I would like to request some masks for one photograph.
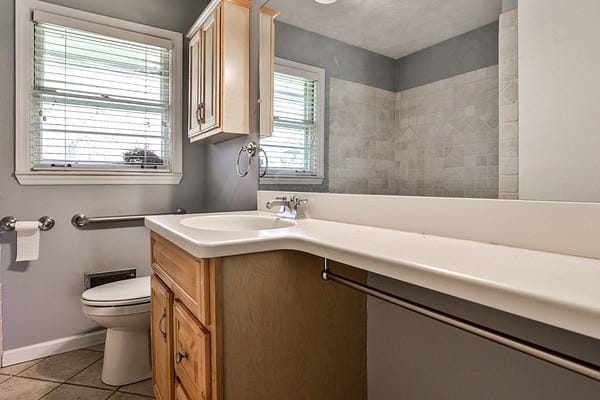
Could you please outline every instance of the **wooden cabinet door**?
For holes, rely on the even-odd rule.
[[[173,345],[172,314],[173,294],[155,274],[151,279],[151,342],[153,386],[156,398],[159,400],[172,400],[174,387],[173,354]]]
[[[274,19],[277,14],[276,11],[263,6],[260,13],[260,45],[259,62],[260,90],[260,138],[272,136],[273,129],[274,107],[274,85],[275,63],[275,30]]]
[[[210,338],[209,333],[179,301],[174,302],[174,326],[175,352],[175,371],[184,388],[186,393],[190,396],[190,400],[210,400]]]
[[[220,24],[221,6],[219,6],[200,28],[201,38],[201,78],[200,131],[204,133],[219,126],[220,110],[220,56],[221,52],[220,43]]]
[[[189,45],[189,77],[188,100],[188,137],[194,136],[200,133],[200,126],[202,109],[201,108],[201,85],[200,81],[201,69],[201,31],[197,31],[190,40]]]
[[[182,386],[179,382],[176,383],[175,392],[175,400],[191,400],[186,393]]]

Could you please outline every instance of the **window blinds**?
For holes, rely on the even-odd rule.
[[[317,114],[318,107],[317,102],[318,81],[304,77],[276,72],[274,79],[274,120],[272,136],[261,139],[261,147],[267,152],[269,163],[268,175],[317,176],[319,142],[317,119],[322,117]]]
[[[33,84],[31,103],[31,161],[33,169],[50,169],[63,168],[132,170],[170,171],[170,140],[171,136],[170,115],[170,48],[128,40],[120,36],[112,36],[44,21],[34,17]]]

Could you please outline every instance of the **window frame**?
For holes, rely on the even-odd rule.
[[[324,142],[325,136],[325,96],[326,74],[325,69],[318,67],[289,60],[283,58],[275,57],[274,71],[290,75],[299,76],[317,81],[317,114],[322,117],[316,121],[316,134],[318,138],[318,143],[317,150],[319,153],[316,158],[317,162],[316,173],[315,177],[302,174],[269,174],[268,169],[266,175],[261,178],[260,184],[295,185],[299,184],[314,185],[319,185],[323,183],[325,176],[324,172],[325,168],[325,146]]]
[[[20,185],[82,185],[105,184],[179,184],[183,175],[182,164],[183,56],[183,35],[180,33],[56,5],[37,0],[20,0],[15,2],[15,175]],[[171,169],[167,171],[116,171],[109,169],[85,170],[69,169],[45,170],[33,170],[31,163],[30,101],[33,87],[33,52],[34,40],[32,20],[34,10],[55,15],[59,18],[77,19],[82,27],[88,26],[97,32],[116,33],[115,37],[139,41],[141,37],[146,40],[171,44],[170,93],[170,122],[171,126],[170,151]]]

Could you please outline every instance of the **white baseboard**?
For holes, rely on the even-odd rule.
[[[36,344],[19,348],[4,351],[2,355],[2,367],[8,366],[45,357],[92,346],[99,344],[104,343],[106,335],[106,330],[100,330],[94,332],[85,334],[72,336]]]

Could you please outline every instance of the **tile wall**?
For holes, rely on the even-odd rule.
[[[518,8],[503,13],[500,17],[499,34],[499,108],[499,136],[500,140],[499,153],[499,197],[503,199],[519,199],[519,103],[518,84],[519,80],[518,71]]]
[[[330,82],[329,167],[330,193],[341,193],[397,194],[395,171],[395,150],[396,136],[394,130],[395,92],[393,92],[343,80],[332,78]]]
[[[492,66],[397,93],[337,79],[331,79],[330,104],[330,129],[329,164],[330,192],[343,193],[392,194],[450,197],[475,197],[498,198],[498,66]]]

